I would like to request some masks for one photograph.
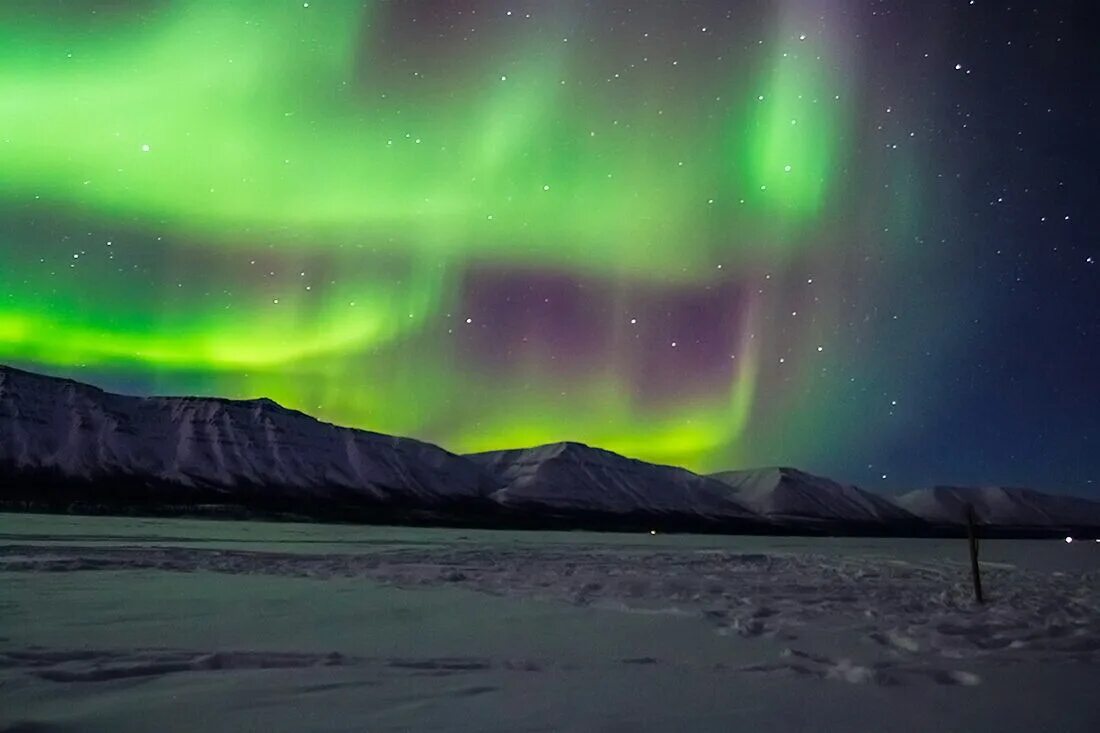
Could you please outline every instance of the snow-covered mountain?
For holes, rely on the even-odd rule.
[[[720,483],[682,468],[651,464],[574,442],[563,442],[530,448],[488,452],[467,456],[491,473],[502,486],[493,497],[506,506],[522,507],[535,505],[553,510],[568,510],[616,514],[685,515],[716,519],[747,519],[755,517],[754,513],[725,496],[725,487]]]
[[[983,524],[1010,527],[1056,528],[1061,527],[1100,527],[1100,503],[1076,497],[1053,495],[1026,489],[999,487],[966,487],[938,486],[933,488],[912,491],[897,498],[898,505],[931,522],[950,524],[963,524],[967,504],[973,504],[978,521]]]
[[[485,473],[472,462],[428,443],[329,425],[265,399],[238,401],[212,398],[136,397],[112,394],[88,385],[0,366],[0,477],[5,485],[0,498],[11,499],[15,493],[92,483],[126,492],[128,500],[166,498],[206,500],[247,496],[252,502],[284,495],[306,504],[318,501],[428,505],[439,502],[486,498],[495,487]]]
[[[732,488],[733,499],[753,511],[771,518],[793,521],[817,521],[877,524],[920,521],[914,515],[883,497],[855,487],[786,467],[773,467],[751,470],[722,472],[711,476]]]
[[[940,487],[908,493],[894,502],[869,492],[789,468],[772,468],[701,476],[682,468],[652,464],[572,442],[462,456],[425,442],[330,425],[267,400],[123,396],[73,381],[44,376],[0,365],[0,508],[177,513],[195,511],[274,514],[361,521],[437,521],[493,525],[694,530],[925,534],[962,521],[965,504],[972,503],[985,526],[1047,530],[1100,526],[1100,503],[1021,489]]]

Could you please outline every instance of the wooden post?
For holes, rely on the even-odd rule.
[[[984,603],[980,575],[980,571],[978,561],[978,541],[975,514],[973,505],[968,504],[966,508],[967,533],[974,589],[976,601],[980,604]]]

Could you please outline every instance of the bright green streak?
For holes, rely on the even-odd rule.
[[[744,185],[747,199],[757,206],[781,216],[799,219],[818,214],[825,204],[831,172],[836,164],[835,141],[838,135],[838,94],[828,94],[836,85],[831,85],[818,65],[803,60],[816,52],[808,43],[799,43],[797,51],[784,52],[775,62],[769,80],[750,109],[743,116],[743,122],[730,132],[735,146],[735,175]]]
[[[91,278],[78,289],[41,298],[0,274],[0,285],[19,308],[0,308],[0,343],[6,356],[58,365],[148,365],[176,368],[198,365],[217,370],[278,366],[316,356],[339,356],[368,346],[386,344],[419,327],[439,309],[443,290],[439,275],[424,271],[407,286],[386,281],[317,286],[326,292],[317,303],[308,303],[300,283],[284,289],[276,296],[245,294],[233,300],[225,296],[200,299],[190,306],[183,304],[161,311],[147,311],[153,292],[144,300],[123,300]]]

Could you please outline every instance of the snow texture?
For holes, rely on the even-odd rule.
[[[315,730],[550,731],[727,730],[1033,733],[1037,730],[1092,733],[1100,722],[1094,691],[1100,675],[1100,550],[1094,543],[983,541],[986,605],[972,602],[963,541],[516,532],[0,514],[0,611],[0,730],[66,731]]]
[[[774,638],[795,645],[807,628],[818,632],[856,629],[864,642],[887,650],[890,660],[863,673],[790,652],[777,665],[749,671],[817,674],[850,682],[892,684],[920,678],[944,684],[976,684],[978,678],[956,668],[975,658],[993,657],[1004,663],[1049,662],[1100,663],[1100,572],[1043,573],[993,563],[982,568],[990,603],[981,607],[974,604],[967,567],[964,562],[918,562],[861,556],[715,551],[650,550],[578,545],[553,547],[459,546],[408,547],[350,554],[234,550],[168,546],[144,547],[90,547],[55,545],[0,546],[0,573],[47,573],[151,570],[321,579],[364,578],[402,588],[453,586],[488,594],[588,606],[628,613],[663,614],[697,618],[722,635]]]

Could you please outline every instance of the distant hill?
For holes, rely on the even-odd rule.
[[[725,487],[719,482],[678,467],[651,464],[578,443],[564,442],[530,448],[471,454],[469,458],[490,472],[500,486],[493,497],[507,506],[530,507],[558,511],[595,511],[616,514],[644,513],[655,516],[682,515],[719,520],[756,518],[755,514],[727,497]]]
[[[788,467],[774,467],[751,470],[721,472],[711,476],[732,488],[732,498],[755,512],[771,518],[792,521],[843,522],[866,524],[914,523],[922,521],[908,511],[877,494]]]
[[[960,525],[964,520],[967,504],[973,505],[977,519],[982,524],[1001,527],[1034,527],[1049,528],[1100,527],[1100,503],[1075,497],[1053,495],[1027,489],[999,487],[961,487],[940,486],[913,491],[896,498],[898,505],[931,522]]]

